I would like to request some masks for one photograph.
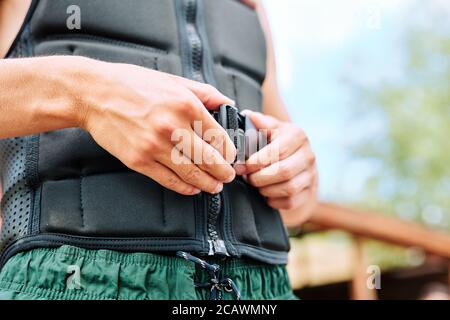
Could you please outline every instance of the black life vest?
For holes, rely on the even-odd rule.
[[[269,208],[258,191],[239,179],[225,186],[221,195],[183,196],[162,187],[147,177],[132,171],[94,142],[89,133],[77,128],[71,128],[0,141],[0,166],[4,193],[1,205],[3,220],[0,245],[1,253],[0,267],[15,253],[34,248],[72,245],[90,249],[108,249],[129,252],[149,252],[168,253],[178,250],[190,251],[202,255],[226,255],[234,257],[250,257],[266,263],[286,263],[289,241],[278,211]],[[8,58],[60,55],[79,55],[107,61],[134,64],[211,84],[236,101],[237,105],[259,111],[262,104],[261,86],[265,78],[266,44],[256,13],[236,0],[110,0],[106,1],[78,0],[34,0],[21,30],[8,54]],[[81,29],[67,27],[73,5],[79,6],[81,15]]]

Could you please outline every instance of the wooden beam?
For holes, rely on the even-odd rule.
[[[434,231],[419,225],[396,218],[390,217],[377,213],[350,209],[331,204],[320,204],[315,212],[312,216],[309,222],[314,223],[326,228],[343,230],[359,236],[370,238],[398,245],[410,247],[419,247],[430,253],[438,255],[443,257],[450,258],[450,235],[442,232]]]
[[[368,264],[366,255],[364,251],[364,242],[362,238],[358,237],[354,237],[354,246],[355,252],[353,264],[353,276],[351,282],[349,283],[350,287],[350,296],[352,300],[377,300],[377,293],[375,289],[369,288],[367,284],[368,276],[367,270]]]

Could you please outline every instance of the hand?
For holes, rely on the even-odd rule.
[[[244,167],[236,165],[236,174],[245,174],[248,182],[259,189],[260,193],[267,198],[268,203],[272,208],[289,210],[308,209],[316,200],[318,174],[316,169],[315,156],[311,149],[309,142],[303,130],[291,123],[279,121],[273,117],[250,111],[245,111],[246,115],[250,117],[258,130],[267,130],[268,140],[268,145],[250,157],[246,162]]]
[[[206,109],[216,109],[219,105],[233,102],[210,86],[167,74],[132,65],[101,62],[83,58],[79,58],[81,62],[78,66],[76,79],[80,79],[76,88],[80,112],[79,126],[88,131],[99,145],[123,162],[128,167],[155,180],[163,186],[184,195],[192,195],[203,191],[216,194],[221,191],[224,183],[232,181],[236,174],[230,164],[236,156],[236,150],[224,129],[213,118]],[[178,129],[184,129],[191,143],[189,148],[177,149],[179,141],[173,141],[173,134]],[[209,129],[215,130],[214,141],[205,141],[200,137]],[[194,121],[201,121],[201,132],[194,130]],[[194,155],[200,155],[200,161],[194,161]],[[174,162],[174,156],[179,160]]]
[[[241,0],[241,2],[245,4],[251,8],[254,9],[256,9],[259,4],[260,4],[260,0]]]

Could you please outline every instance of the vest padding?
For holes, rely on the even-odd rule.
[[[207,32],[210,36],[209,39],[214,61],[223,66],[228,67],[249,75],[253,78],[260,84],[265,80],[266,53],[265,40],[261,29],[255,29],[255,26],[259,26],[259,21],[253,10],[238,2],[218,0],[203,1],[205,9],[205,21]]]
[[[208,0],[203,2],[205,10],[205,24],[207,32],[210,36],[209,41],[214,62],[213,70],[218,86],[226,94],[234,99],[238,106],[245,106],[256,111],[261,107],[262,99],[259,89],[265,79],[266,65],[266,55],[265,38],[259,25],[259,21],[254,11],[237,1]]]
[[[41,0],[31,22],[34,38],[43,42],[49,35],[53,36],[76,33],[89,34],[121,41],[139,44],[168,51],[178,51],[178,41],[177,24],[175,14],[174,2],[162,0],[136,0],[132,2],[120,0],[95,1],[77,0]],[[68,17],[67,8],[72,5],[78,5],[81,10],[81,30],[68,30],[66,23]]]
[[[183,196],[164,188],[149,178],[131,170],[97,144],[86,130],[71,128],[26,137],[0,141],[0,165],[5,195],[2,201],[3,218],[0,267],[15,253],[34,248],[59,246],[65,244],[95,249],[109,249],[130,252],[168,252],[179,249],[208,255],[211,236],[208,232],[208,195]],[[26,22],[9,57],[61,55],[79,55],[110,62],[128,63],[177,75],[195,78],[185,72],[192,56],[186,47],[195,45],[186,41],[188,13],[181,11],[188,6],[197,13],[194,19],[188,17],[197,30],[202,45],[201,60],[205,80],[236,101],[239,107],[259,111],[262,107],[261,86],[265,77],[266,48],[263,34],[256,13],[236,0],[107,0],[34,0],[35,10]],[[217,234],[222,237],[231,256],[245,256],[269,263],[286,263],[289,244],[279,213],[269,207],[259,192],[238,178],[226,187],[221,195],[222,203],[220,216],[215,223]],[[71,4],[81,7],[81,30],[70,30],[66,27],[67,9]]]
[[[183,196],[162,188],[150,179],[133,172],[124,172],[111,174],[101,174],[73,179],[66,179],[59,181],[48,181],[43,184],[42,193],[41,216],[41,230],[50,233],[66,233],[84,236],[95,235],[101,236],[124,237],[128,236],[143,237],[150,234],[155,237],[161,237],[175,235],[182,237],[195,237],[195,225],[194,198]],[[183,212],[183,219],[179,218],[179,211]]]

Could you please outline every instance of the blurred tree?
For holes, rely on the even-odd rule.
[[[367,193],[363,203],[373,208],[393,213],[409,219],[450,230],[450,37],[448,17],[442,18],[442,10],[437,6],[425,8],[421,2],[422,15],[427,17],[424,21],[416,22],[406,28],[406,63],[403,71],[404,75],[401,79],[362,90],[362,97],[366,103],[368,112],[382,117],[385,127],[378,137],[360,141],[354,151],[357,156],[373,160],[378,164],[376,173],[367,181],[366,188]]]

